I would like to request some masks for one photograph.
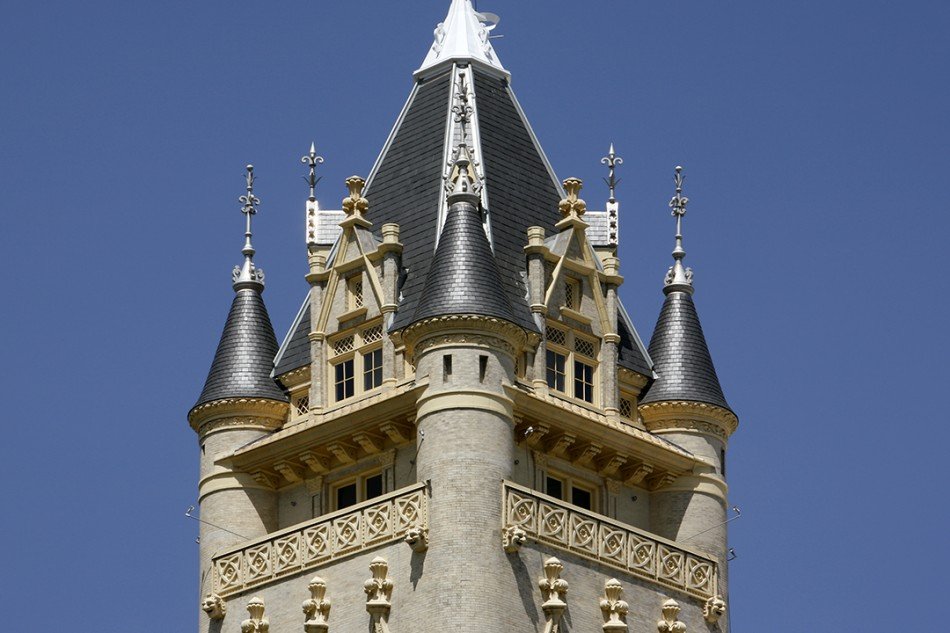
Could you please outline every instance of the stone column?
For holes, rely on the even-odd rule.
[[[403,246],[399,241],[400,225],[391,223],[382,225],[383,244],[379,248],[383,253],[383,290],[384,296],[381,311],[383,315],[383,382],[393,386],[397,381],[397,375],[395,346],[388,332],[388,328],[391,323],[392,317],[398,306],[398,280]]]
[[[544,245],[545,232],[544,227],[528,227],[527,234],[528,242],[524,250],[527,257],[529,303],[531,311],[541,323],[542,337],[533,354],[529,354],[530,365],[525,368],[536,389],[547,389],[545,370],[545,347],[543,331],[543,324],[547,309],[544,303],[545,285],[545,264],[544,253],[547,249]]]
[[[319,410],[325,407],[326,391],[325,333],[321,331],[319,320],[322,309],[328,275],[326,269],[326,257],[322,254],[311,252],[309,258],[310,271],[306,278],[311,285],[310,294],[310,330],[309,335],[311,363],[309,398],[309,405],[311,410]]]
[[[601,371],[603,392],[602,397],[603,406],[607,415],[614,416],[618,414],[619,391],[618,372],[619,350],[620,338],[618,332],[618,313],[619,305],[617,295],[617,290],[623,278],[619,275],[619,259],[615,257],[606,257],[603,261],[606,286],[605,307],[607,314],[610,331],[604,333],[603,337]]]

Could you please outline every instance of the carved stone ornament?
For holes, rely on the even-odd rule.
[[[568,590],[568,582],[560,578],[563,566],[557,558],[551,557],[545,561],[544,566],[545,576],[539,580],[539,587],[543,597],[542,610],[546,618],[545,633],[559,633],[560,622],[567,605],[564,599]]]
[[[428,547],[428,529],[424,527],[416,526],[411,528],[410,528],[406,534],[405,541],[413,551],[413,552],[420,553],[427,551]]]
[[[220,596],[214,593],[211,593],[202,600],[201,607],[211,620],[222,620],[226,614],[226,603]]]
[[[249,618],[241,622],[241,633],[269,633],[269,621],[264,617],[265,605],[263,601],[259,598],[255,597],[250,600],[247,605],[247,610],[250,616]]]
[[[362,196],[362,192],[365,185],[365,179],[355,175],[346,179],[345,183],[349,191],[349,196],[343,199],[342,204],[343,210],[349,215],[355,215],[359,216],[367,211],[369,206],[368,200]]]
[[[326,582],[318,576],[314,576],[308,585],[311,597],[302,603],[302,609],[305,616],[304,629],[306,633],[326,633],[328,629],[328,621],[331,605],[329,600],[325,599],[327,587]]]
[[[703,616],[706,621],[713,624],[717,623],[720,618],[725,614],[726,608],[726,603],[721,596],[716,595],[710,598],[704,603],[703,612]]]
[[[657,628],[659,633],[686,633],[686,625],[677,619],[678,614],[681,610],[677,602],[673,599],[669,599],[663,604],[662,608],[663,620],[657,622]]]
[[[525,531],[519,527],[515,526],[507,526],[502,532],[503,547],[506,553],[517,553],[527,540],[527,535]]]
[[[610,579],[605,582],[605,597],[600,600],[600,607],[602,611],[605,622],[602,627],[605,633],[621,633],[627,631],[626,616],[629,610],[628,603],[621,599],[623,591],[621,583],[616,579]]]
[[[388,618],[391,608],[391,597],[394,583],[388,577],[388,562],[381,557],[375,557],[370,565],[370,570],[373,576],[364,582],[364,591],[367,596],[366,609],[371,617],[372,629],[374,633],[389,633],[388,624]]]
[[[586,202],[577,196],[583,185],[580,179],[571,177],[564,180],[563,184],[566,194],[566,198],[562,199],[559,204],[559,209],[562,215],[566,217],[572,216],[577,218],[586,212]]]

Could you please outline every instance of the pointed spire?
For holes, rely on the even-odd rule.
[[[686,255],[683,245],[682,226],[682,220],[686,213],[689,199],[682,195],[684,178],[681,166],[675,166],[674,182],[676,187],[675,194],[670,201],[669,206],[672,212],[672,216],[676,218],[676,226],[675,245],[672,255],[674,259],[674,265],[669,268],[665,280],[664,292],[682,291],[691,294],[693,290],[692,281],[693,274],[691,268],[684,267],[682,262]]]
[[[682,167],[676,166],[674,179],[676,191],[669,204],[676,221],[676,245],[673,252],[675,263],[668,271],[663,291],[666,296],[648,348],[657,377],[641,400],[643,404],[655,402],[691,401],[709,404],[731,411],[723,393],[707,344],[693,299],[692,272],[681,263],[686,254],[682,244],[681,224],[689,199],[682,195],[683,183]]]
[[[235,267],[233,274],[234,299],[203,389],[194,408],[212,401],[243,397],[250,397],[287,402],[287,397],[270,376],[274,360],[279,348],[262,295],[264,288],[264,272],[253,264],[254,249],[251,242],[252,233],[251,221],[261,201],[253,192],[254,179],[253,165],[246,165],[246,194],[239,197],[246,220],[245,244],[242,250],[245,258],[243,267]]]
[[[315,188],[320,179],[316,177],[316,165],[324,163],[324,157],[316,155],[315,145],[312,141],[309,153],[301,158],[301,162],[309,166],[309,173],[306,178],[309,186],[309,201],[316,202],[315,193]]]
[[[252,218],[257,212],[257,206],[261,201],[253,192],[254,179],[253,165],[247,164],[246,169],[246,194],[239,197],[239,201],[242,205],[242,211],[246,219],[245,244],[242,250],[244,257],[243,266],[235,266],[232,275],[233,286],[235,290],[247,287],[252,287],[262,291],[264,287],[264,271],[254,266],[253,259],[255,252],[251,242],[252,232]]]
[[[454,62],[473,62],[495,74],[507,78],[509,74],[498,59],[491,44],[491,32],[498,25],[500,18],[495,14],[475,11],[471,0],[452,0],[445,20],[437,25],[433,34],[433,42],[424,61],[414,75],[420,79],[431,75]]]

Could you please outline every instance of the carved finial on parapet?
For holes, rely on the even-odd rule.
[[[306,633],[326,633],[328,629],[328,621],[331,605],[329,600],[325,599],[327,587],[326,582],[318,576],[314,576],[308,585],[311,597],[303,602],[302,609],[305,616],[304,628]]]
[[[265,609],[265,603],[259,598],[255,597],[250,600],[247,605],[247,610],[250,616],[249,619],[244,620],[241,624],[241,633],[269,633],[269,621],[263,617]]]
[[[388,633],[388,626],[387,622],[391,607],[391,597],[394,583],[388,577],[388,562],[381,557],[375,557],[369,566],[373,576],[364,582],[364,591],[367,595],[366,609],[372,619],[372,626],[374,633]]]
[[[725,614],[726,608],[726,603],[721,596],[715,595],[717,596],[710,597],[705,603],[703,609],[703,616],[706,621],[713,624],[717,623],[720,618]]]
[[[368,210],[369,202],[366,198],[362,196],[362,192],[365,185],[365,179],[355,175],[346,179],[345,183],[349,191],[349,196],[343,199],[342,203],[342,207],[348,216],[362,217],[362,214]]]
[[[201,607],[211,620],[222,620],[226,614],[226,604],[220,596],[214,593],[211,593],[202,600]]]
[[[605,622],[602,627],[605,633],[619,633],[627,631],[626,616],[629,610],[628,603],[621,599],[623,591],[621,583],[615,579],[610,579],[605,582],[604,592],[606,596],[600,600],[600,607],[602,611]]]
[[[681,610],[677,602],[673,599],[669,599],[663,604],[662,608],[663,620],[657,622],[658,633],[686,633],[686,625],[677,619],[678,614]]]
[[[409,545],[413,552],[420,553],[427,551],[428,547],[428,529],[420,526],[412,526],[407,532],[404,540]]]
[[[583,182],[577,178],[572,177],[564,180],[563,185],[567,196],[559,202],[559,209],[561,213],[565,218],[570,217],[578,218],[586,212],[586,202],[578,197],[579,192],[583,186]]]
[[[541,607],[547,620],[544,633],[558,633],[561,618],[567,606],[564,598],[568,590],[568,582],[560,578],[563,566],[557,558],[551,557],[545,561],[544,566],[545,577],[539,580],[539,585],[544,601]]]
[[[520,549],[527,539],[527,535],[524,530],[517,526],[507,526],[502,532],[503,547],[506,553],[517,553]]]

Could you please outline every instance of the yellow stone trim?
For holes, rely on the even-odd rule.
[[[423,395],[418,401],[417,420],[422,420],[425,416],[439,411],[451,409],[475,409],[491,411],[511,419],[513,415],[513,401],[509,398],[494,392],[479,390],[452,390]]]
[[[188,417],[190,426],[201,435],[223,427],[234,428],[261,428],[267,430],[274,430],[283,424],[289,408],[289,403],[269,399],[251,398],[230,398],[213,401],[197,406],[190,411]]]
[[[500,347],[513,358],[526,346],[528,337],[522,328],[506,320],[479,315],[446,315],[422,320],[411,325],[402,331],[400,338],[397,342],[405,345],[407,357],[414,361],[415,355],[434,345],[457,343],[464,343],[468,340],[483,340],[487,337],[492,337],[492,347]],[[432,337],[442,336],[434,343],[429,343]]]
[[[640,404],[638,408],[648,431],[660,433],[684,430],[703,433],[711,433],[726,441],[738,427],[738,420],[734,413],[721,407],[704,403],[688,401],[671,401]]]
[[[216,492],[228,490],[243,490],[248,489],[271,490],[271,488],[262,484],[250,474],[241,472],[235,472],[228,470],[220,470],[212,473],[204,477],[199,481],[198,490],[198,499],[199,503],[207,496]]]

